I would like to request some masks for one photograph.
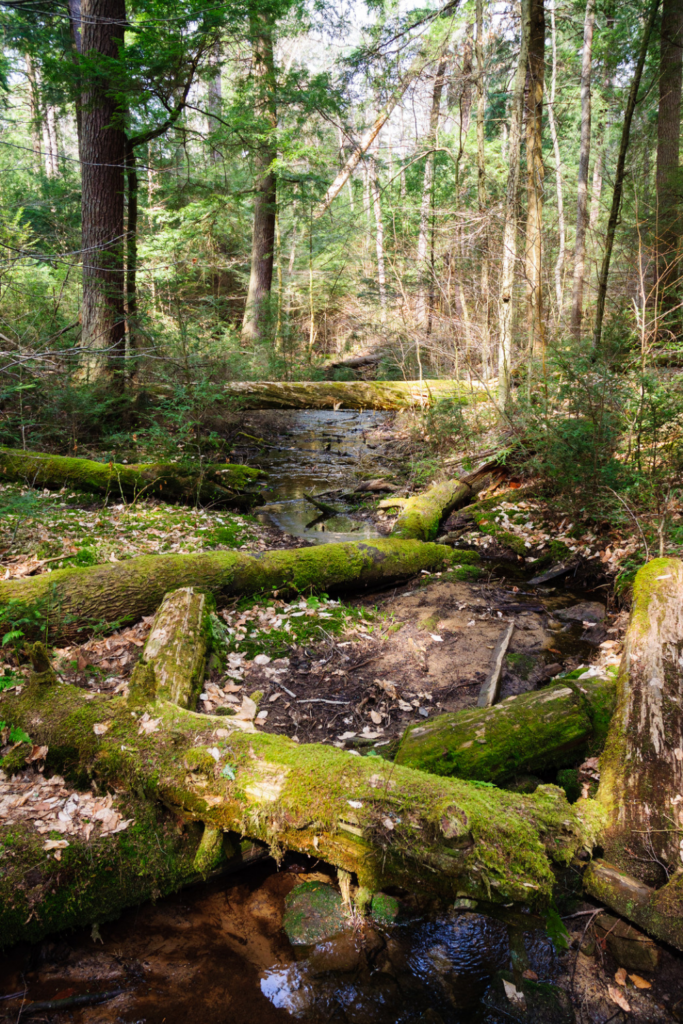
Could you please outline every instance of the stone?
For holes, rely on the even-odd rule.
[[[602,913],[596,920],[594,925],[597,938],[609,951],[619,966],[636,972],[657,970],[659,962],[659,949],[655,942],[632,925],[610,915]]]
[[[567,622],[586,622],[597,623],[601,621],[605,618],[605,606],[599,602],[585,601],[564,609],[556,611],[556,617],[561,620]]]
[[[295,946],[312,945],[328,940],[341,933],[351,925],[341,895],[330,885],[317,880],[298,885],[285,899],[285,912],[283,918],[283,927],[291,944]]]

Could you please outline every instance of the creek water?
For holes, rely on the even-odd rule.
[[[539,919],[517,915],[513,926],[490,907],[486,913],[419,907],[404,900],[401,920],[392,927],[355,926],[312,946],[292,946],[283,929],[284,900],[306,872],[320,872],[322,866],[291,857],[278,867],[269,859],[238,874],[218,879],[149,905],[125,911],[117,921],[10,951],[0,966],[0,996],[25,990],[30,1001],[63,998],[95,991],[122,990],[106,1003],[45,1015],[42,1019],[109,1024],[183,1024],[188,1021],[216,1024],[272,1024],[288,1021],[346,1024],[494,1024],[515,1018],[491,1005],[492,978],[502,969],[530,970],[542,982],[554,982],[563,966]],[[361,479],[382,473],[381,446],[376,437],[387,415],[373,412],[307,412],[277,413],[277,440],[250,461],[269,470],[272,499],[258,514],[287,533],[322,542],[377,536],[374,527],[346,514],[315,523],[316,511],[302,495],[352,490]],[[20,1002],[0,999],[0,1021],[16,1021]]]

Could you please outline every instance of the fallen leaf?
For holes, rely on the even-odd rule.
[[[57,850],[61,850],[66,848],[70,845],[68,841],[64,840],[46,840],[43,847],[45,851]]]
[[[282,696],[282,693],[277,692],[279,693],[272,694],[268,697],[269,702],[273,702]]]
[[[431,639],[436,642],[443,642],[442,637],[439,635],[430,633]]]
[[[387,818],[382,819],[382,823],[387,829],[391,831],[395,828],[394,822],[390,818],[386,817]]]
[[[240,708],[237,712],[235,717],[239,720],[246,721],[253,721],[257,711],[257,705],[252,699],[245,695],[242,697],[242,703]]]
[[[381,724],[382,720],[382,715],[374,710],[370,710],[370,716],[373,723],[377,725]]]
[[[254,664],[261,666],[267,665],[271,662],[271,658],[264,654],[258,654],[254,659]]]
[[[514,984],[504,979],[503,980],[503,984],[506,996],[511,1004],[521,1010],[526,1010],[526,1002],[523,992],[517,990]]]
[[[111,722],[107,722],[103,723],[97,723],[93,725],[93,731],[97,736],[101,736],[106,734],[109,730],[111,726]]]
[[[155,719],[151,719],[148,713],[146,711],[140,720],[140,726],[138,730],[138,735],[148,735],[154,732],[158,731],[161,720],[160,718]]]
[[[613,1002],[626,1012],[630,1012],[631,1008],[626,998],[622,992],[612,986],[608,986],[608,993]]]
[[[652,986],[650,982],[636,974],[630,974],[628,976],[637,989],[650,989]]]
[[[626,985],[627,972],[625,968],[621,967],[616,971],[615,976],[615,980],[621,987]]]
[[[224,693],[238,693],[242,687],[237,685],[229,684],[225,684],[222,689]]]
[[[522,977],[525,979],[533,981],[538,981],[538,975],[532,969],[528,969],[523,972]],[[513,588],[513,590],[517,591],[517,588]]]
[[[26,762],[30,762],[38,760],[43,760],[47,755],[49,749],[47,745],[39,746],[41,745],[33,745],[31,754],[26,757]]]

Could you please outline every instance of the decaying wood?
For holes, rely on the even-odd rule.
[[[168,807],[179,821],[211,828],[207,844],[213,851],[215,837],[221,830],[266,843],[277,858],[287,849],[309,854],[355,875],[360,886],[372,892],[391,884],[452,898],[458,893],[502,903],[516,901],[543,906],[551,896],[554,880],[552,861],[567,861],[583,842],[581,820],[557,787],[543,786],[531,797],[431,776],[377,759],[358,757],[330,746],[298,744],[282,736],[258,733],[250,723],[198,714],[158,699],[143,708],[120,697],[92,699],[76,686],[42,680],[0,697],[1,717],[29,731],[32,743],[48,746],[46,771],[57,764],[63,772],[87,773],[101,787],[124,791],[132,778],[147,802]],[[66,869],[78,860],[78,850],[62,850],[63,885],[73,887],[74,879]],[[0,900],[0,936],[9,911]],[[193,864],[199,848],[191,846]]]
[[[504,479],[506,475],[505,470],[495,463],[489,463],[473,473],[456,480],[451,480],[435,484],[426,490],[408,499],[403,506],[392,530],[392,535],[406,539],[432,540],[437,536],[440,524],[451,512],[470,503],[476,495]]]
[[[661,941],[666,942],[678,949],[683,951],[683,873],[679,873],[660,889],[654,889],[644,884],[638,879],[621,871],[613,865],[601,859],[595,859],[588,866],[583,879],[584,887],[589,894]]]
[[[671,558],[654,559],[639,571],[634,582],[632,611],[617,682],[617,706],[600,764],[601,776],[597,799],[605,813],[607,822],[601,837],[605,860],[618,871],[658,890],[649,900],[638,904],[638,916],[625,915],[657,937],[659,924],[653,917],[648,924],[647,916],[653,906],[666,909],[669,915],[683,917],[683,726],[683,561]],[[622,914],[625,899],[621,888],[599,885],[605,902]]]
[[[495,704],[498,698],[503,667],[509,644],[514,628],[514,621],[511,621],[497,643],[494,651],[491,670],[480,691],[476,707],[487,708]]]
[[[477,383],[449,380],[430,380],[426,381],[369,382],[365,381],[331,382],[231,382],[224,387],[227,397],[238,399],[243,409],[277,408],[314,409],[332,408],[394,410],[428,406],[435,400],[452,397],[465,401],[487,401],[489,396],[487,391]]]
[[[137,700],[164,699],[185,708],[195,705],[203,681],[207,651],[208,621],[205,596],[190,587],[183,587],[166,594],[155,617],[140,660],[132,673],[130,692]]]
[[[226,464],[208,464],[202,467],[185,465],[181,463],[163,463],[132,465],[113,463],[102,463],[91,460],[0,448],[0,480],[21,482],[30,486],[51,489],[74,488],[78,490],[110,496],[114,500],[152,497],[185,503],[241,505],[254,503],[255,497],[247,498],[248,491],[265,475],[262,471],[241,465]]]
[[[469,710],[438,715],[406,730],[396,754],[396,763],[436,774],[497,783],[502,783],[520,773],[535,772],[575,763],[583,754],[596,753],[602,748],[615,702],[615,684],[611,679],[579,679],[566,681],[503,701],[489,708]]]
[[[301,593],[309,591],[337,592],[352,588],[356,590],[411,576],[424,570],[436,570],[473,559],[473,552],[460,553],[442,545],[392,539],[320,545],[296,550],[273,550],[253,555],[231,551],[146,556],[89,567],[58,570],[52,573],[18,580],[0,581],[0,621],[11,622],[17,606],[31,606],[42,615],[33,628],[38,636],[47,628],[52,639],[84,638],[96,623],[108,622],[134,622],[156,611],[167,592],[181,587],[195,587],[219,597],[263,593]]]

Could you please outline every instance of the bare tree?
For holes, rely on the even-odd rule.
[[[26,54],[25,61],[27,78],[29,89],[29,101],[31,121],[31,133],[34,162],[34,170],[39,174],[42,168],[41,122],[37,72],[31,54]]]
[[[542,120],[545,55],[545,21],[544,0],[530,0],[530,30],[528,54],[528,78],[526,94],[527,211],[525,268],[526,274],[529,351],[541,355],[545,349],[545,337],[543,317],[542,272],[542,225],[544,168],[542,149]]]
[[[558,231],[559,237],[558,254],[554,272],[557,313],[557,319],[561,320],[564,303],[563,299],[564,289],[564,282],[563,277],[565,257],[566,235],[563,194],[562,163],[555,113],[555,108],[557,73],[557,37],[555,17],[555,0],[551,0],[550,10],[551,26],[552,63],[550,102],[548,108],[548,116],[555,161],[555,172],[558,218]]]
[[[678,247],[681,230],[679,166],[680,123],[683,63],[683,2],[679,0],[663,0],[661,31],[659,98],[657,129],[657,157],[656,180],[657,194],[656,269],[658,300],[663,311],[677,306],[674,283],[678,275]]]
[[[482,357],[487,363],[490,358],[489,260],[489,236],[487,218],[487,200],[484,138],[486,99],[486,84],[485,77],[483,0],[476,0],[476,28],[475,51],[477,70],[476,84],[477,96],[476,132],[477,138],[477,178],[478,212],[484,224],[482,233],[481,254],[480,285],[482,316]]]
[[[384,234],[380,191],[379,187],[376,160],[371,157],[370,164],[370,179],[376,232],[375,237],[376,242],[377,274],[381,319],[383,323],[386,318],[387,297],[386,292],[386,278],[384,252]]]
[[[513,85],[508,145],[508,176],[506,194],[500,286],[500,317],[498,363],[499,401],[502,409],[508,404],[510,392],[510,378],[512,355],[513,300],[515,268],[517,257],[517,229],[521,134],[525,84],[530,33],[531,0],[521,0],[520,48],[517,68]]]
[[[433,88],[428,133],[424,143],[427,149],[424,168],[417,249],[417,263],[418,285],[415,310],[416,322],[423,327],[427,319],[427,296],[431,277],[427,264],[427,258],[433,198],[433,186],[434,148],[436,144],[444,79],[447,63],[443,57],[437,66]]]
[[[585,252],[586,244],[588,184],[591,134],[591,71],[595,0],[587,0],[584,25],[581,83],[581,127],[577,201],[577,211],[571,317],[571,332],[578,341],[581,335],[583,312],[583,295],[585,271]]]

